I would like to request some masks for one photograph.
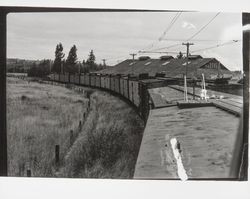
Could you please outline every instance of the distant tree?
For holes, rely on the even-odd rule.
[[[95,62],[95,58],[96,60],[93,50],[91,50],[88,58],[86,62],[86,63],[89,67],[90,72],[91,71],[96,70],[97,66]]]
[[[31,67],[28,71],[28,76],[37,77],[45,77],[50,74],[50,62],[52,61],[48,60],[45,59],[41,61],[38,64],[34,63],[33,63]]]
[[[65,71],[71,73],[77,73],[78,71],[76,63],[77,63],[77,49],[75,45],[73,45],[69,52],[68,56],[66,60],[66,66]]]
[[[52,72],[54,72],[59,73],[64,71],[60,71],[63,69],[61,69],[62,59],[65,55],[63,52],[63,47],[61,43],[60,43],[58,44],[57,44],[55,52],[55,58],[54,63],[52,67]]]
[[[106,64],[99,64],[97,68],[97,70],[102,70],[108,67],[107,66]]]
[[[182,54],[181,50],[177,56],[178,59],[182,59],[183,57],[183,52]]]
[[[85,60],[83,60],[80,67],[81,67],[80,70],[81,73],[88,73],[89,71],[89,67],[86,63]]]

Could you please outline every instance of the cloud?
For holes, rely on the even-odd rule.
[[[191,29],[196,29],[196,26],[193,24],[189,22],[184,21],[182,24],[182,28]]]

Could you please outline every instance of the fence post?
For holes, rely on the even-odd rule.
[[[74,141],[74,139],[73,130],[70,130],[70,145],[72,145]]]
[[[57,167],[59,164],[59,163],[60,155],[59,157],[60,151],[60,147],[61,146],[57,145],[55,147],[55,162]]]
[[[90,108],[91,102],[90,103],[90,99],[89,97],[88,104],[88,108]]]
[[[80,119],[79,124],[79,131],[81,131],[82,127],[82,123]]]
[[[193,99],[195,99],[195,80],[193,78]]]

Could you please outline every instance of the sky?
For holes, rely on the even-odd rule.
[[[231,70],[242,70],[242,30],[241,13],[190,12],[84,12],[80,13],[12,13],[7,15],[7,57],[36,60],[39,59],[54,59],[56,46],[60,41],[64,47],[65,59],[71,47],[76,44],[77,50],[78,61],[87,60],[90,50],[93,50],[96,57],[96,62],[101,63],[104,58],[108,65],[114,65],[126,59],[131,58],[131,53],[136,53],[137,57],[147,55],[153,58],[157,58],[163,55],[162,53],[137,53],[143,50],[154,52],[166,52],[170,55],[176,56],[176,53],[180,51],[186,54],[186,46],[181,44],[193,36],[190,41],[195,45],[190,46],[190,54],[199,54],[204,57],[214,57]],[[159,48],[164,48],[166,49],[156,50]],[[168,47],[177,44],[175,47]],[[239,42],[232,42],[236,40]]]

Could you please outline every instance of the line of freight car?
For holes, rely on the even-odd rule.
[[[131,80],[127,77],[117,76],[106,75],[88,74],[75,75],[69,74],[54,74],[52,75],[53,81],[58,81],[58,82],[75,84],[85,86],[89,86],[93,87],[100,88],[111,91],[120,95],[124,97],[137,107],[140,113],[144,110],[140,107],[142,103],[146,104],[149,102],[143,102],[143,98],[140,95],[140,88],[144,87],[142,86],[143,83],[136,80]],[[145,88],[143,92],[148,92]]]

